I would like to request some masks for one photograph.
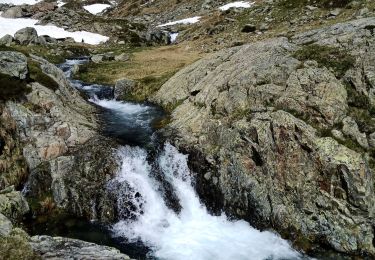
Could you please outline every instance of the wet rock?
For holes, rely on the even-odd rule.
[[[14,40],[18,42],[18,43],[22,45],[37,44],[38,42],[38,35],[36,30],[32,27],[27,27],[17,31],[14,36]]]
[[[132,80],[128,79],[121,79],[116,82],[114,90],[114,96],[116,99],[120,99],[120,100],[124,98],[133,91],[135,86],[136,86],[136,82]]]
[[[25,55],[21,53],[17,52],[7,51],[0,51],[0,73],[2,73],[15,77],[22,79],[25,79],[27,75],[28,71],[27,64],[27,59]]]
[[[38,253],[40,254],[43,259],[109,259],[107,260],[113,259],[120,260],[130,259],[130,257],[122,253],[118,250],[114,248],[99,245],[75,239],[59,237],[41,236],[32,236],[30,243],[31,247]]]

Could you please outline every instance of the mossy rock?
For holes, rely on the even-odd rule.
[[[7,259],[28,260],[41,259],[39,255],[34,252],[29,243],[29,237],[26,232],[18,228],[14,228],[9,235],[10,236],[0,238],[0,259]]]
[[[29,80],[32,81],[37,82],[46,87],[54,91],[56,91],[59,87],[58,83],[53,79],[42,71],[42,70],[39,63],[35,61],[31,60],[30,59],[28,63],[29,75]]]

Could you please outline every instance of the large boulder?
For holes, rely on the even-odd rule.
[[[121,79],[117,81],[116,82],[114,89],[114,97],[117,99],[125,99],[123,98],[127,97],[125,96],[133,92],[136,85],[136,82],[132,80],[128,79]]]
[[[38,35],[36,30],[32,27],[27,27],[17,31],[14,36],[15,41],[22,45],[36,44],[39,43],[38,40]]]
[[[30,243],[31,247],[44,259],[86,259],[119,260],[123,260],[130,259],[128,255],[123,254],[118,250],[114,248],[99,245],[75,239],[59,237],[41,236],[32,236]]]
[[[147,31],[145,35],[146,41],[150,44],[159,44],[166,45],[171,43],[171,38],[169,32],[161,29],[153,29],[148,31]]]
[[[373,157],[365,152],[367,147],[366,139],[373,131],[371,127],[365,133],[347,116],[352,113],[358,121],[371,123],[368,117],[361,118],[357,108],[349,108],[347,88],[352,85],[358,96],[362,93],[370,99],[375,65],[375,60],[372,55],[375,44],[371,31],[375,24],[374,17],[337,25],[297,35],[290,40],[283,38],[271,39],[225,50],[210,55],[178,72],[149,99],[168,108],[174,108],[170,123],[162,133],[171,138],[176,146],[190,154],[190,165],[196,173],[196,186],[199,194],[208,207],[219,214],[222,209],[229,215],[247,220],[258,228],[273,228],[306,250],[317,244],[328,245],[340,252],[375,255],[375,249],[373,245],[375,206]],[[297,59],[295,53],[310,42],[328,48],[337,48],[342,53],[349,53],[356,57],[364,57],[351,68],[343,72],[344,78],[340,78],[322,63]],[[368,107],[359,109],[364,115],[369,114]],[[347,136],[361,145],[348,141]]]
[[[0,73],[6,74],[15,77],[22,79],[25,79],[28,73],[27,61],[27,57],[23,54],[18,52],[6,51],[0,51]]]

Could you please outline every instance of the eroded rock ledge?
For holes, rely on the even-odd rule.
[[[130,259],[117,250],[77,240],[55,237],[29,237],[25,231],[17,227],[23,216],[30,211],[33,216],[41,214],[57,214],[62,211],[91,220],[98,220],[104,223],[113,222],[116,217],[116,210],[113,199],[105,191],[107,181],[116,173],[118,165],[113,153],[117,146],[116,142],[100,135],[96,115],[96,108],[84,100],[79,93],[69,82],[62,71],[55,66],[36,56],[27,57],[19,52],[4,51],[0,53],[0,70],[2,94],[0,98],[0,139],[1,143],[0,170],[0,252],[5,258],[18,259],[58,258],[71,259]],[[19,192],[23,186],[23,193]],[[29,200],[30,206],[24,197]]]
[[[202,197],[213,210],[223,209],[232,216],[246,219],[259,228],[273,228],[306,250],[310,249],[314,244],[328,245],[339,252],[374,255],[374,168],[373,137],[375,131],[373,109],[374,105],[375,45],[374,30],[375,18],[367,18],[336,25],[287,38],[277,38],[220,51],[191,65],[177,73],[150,99],[168,108],[174,108],[170,124],[165,131],[166,135],[173,138],[175,144],[191,154],[191,165],[197,173],[197,188]]]

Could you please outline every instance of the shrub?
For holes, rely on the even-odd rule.
[[[0,100],[4,100],[2,101],[17,99],[30,92],[31,88],[27,86],[27,82],[24,80],[4,74],[0,73]]]
[[[307,5],[315,5],[319,7],[326,8],[342,8],[347,6],[351,1],[352,0],[319,0],[315,1],[307,0],[280,0],[278,4],[279,7],[286,9],[290,9],[299,8],[303,7]]]

